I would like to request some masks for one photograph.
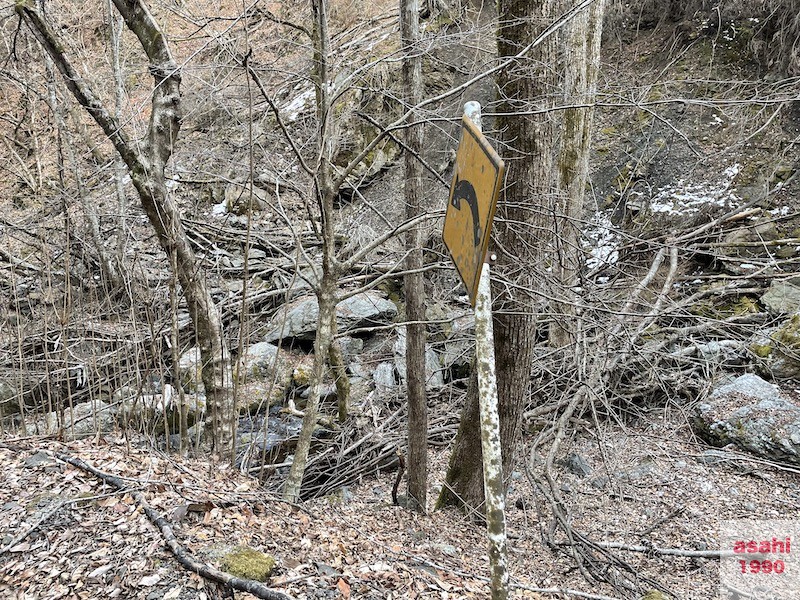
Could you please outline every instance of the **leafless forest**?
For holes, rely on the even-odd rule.
[[[475,376],[473,311],[441,238],[465,101],[481,102],[484,134],[507,164],[491,241],[495,339],[511,579],[500,598],[728,598],[720,560],[724,522],[761,519],[795,522],[800,514],[800,276],[800,182],[800,6],[796,1],[552,0],[320,0],[253,2],[158,0],[21,1],[0,8],[0,468],[0,598],[489,598],[490,590]]]

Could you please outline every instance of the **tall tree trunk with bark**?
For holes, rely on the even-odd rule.
[[[529,393],[529,382],[533,364],[536,329],[537,299],[533,292],[552,280],[551,267],[558,253],[554,224],[558,184],[553,168],[559,145],[557,116],[545,110],[553,106],[557,97],[558,76],[556,68],[558,49],[556,36],[551,35],[540,43],[529,55],[509,62],[498,75],[501,115],[497,124],[502,133],[505,161],[507,166],[506,187],[499,203],[494,229],[498,261],[493,270],[494,326],[501,440],[504,475],[509,476],[521,430],[522,413]],[[484,498],[477,387],[471,379],[465,407],[451,457],[444,487],[437,504],[479,508]],[[557,12],[557,0],[499,0],[498,52],[501,60],[513,57],[551,23]]]
[[[425,320],[422,233],[421,223],[414,226],[406,235],[406,268],[409,272],[404,277],[406,332],[406,359],[408,407],[408,487],[410,505],[424,513],[427,502],[427,439],[428,427],[425,360],[426,332]],[[422,58],[417,44],[420,36],[418,0],[400,0],[401,43],[405,52],[403,60],[403,82],[407,104],[413,107],[422,100]],[[405,216],[408,221],[420,216],[423,191],[422,166],[419,160],[423,145],[423,130],[421,124],[405,129]],[[418,120],[416,111],[408,112],[408,124]]]
[[[16,10],[29,25],[34,34],[61,72],[70,91],[110,139],[126,165],[145,212],[167,257],[175,253],[178,279],[182,287],[200,347],[203,379],[212,421],[212,441],[215,449],[227,452],[231,450],[233,425],[236,415],[231,386],[231,372],[229,358],[225,348],[221,319],[185,232],[178,208],[167,192],[165,181],[165,167],[171,156],[180,128],[180,72],[171,55],[165,36],[142,0],[112,0],[128,27],[137,37],[150,62],[149,69],[154,78],[150,122],[145,142],[140,145],[130,140],[120,125],[74,68],[64,53],[65,47],[31,0],[17,3]]]
[[[558,269],[562,292],[557,295],[564,300],[557,304],[550,331],[550,343],[556,347],[565,347],[574,342],[574,326],[576,313],[578,277],[582,262],[582,251],[580,245],[580,222],[589,170],[589,151],[594,110],[591,105],[595,102],[600,55],[600,46],[605,0],[595,1],[576,14],[566,26],[564,38],[564,68],[563,101],[566,108],[563,113],[563,133],[562,146],[558,161],[562,202],[560,225],[560,247]]]

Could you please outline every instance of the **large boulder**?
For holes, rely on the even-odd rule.
[[[0,417],[7,416],[19,412],[18,390],[16,385],[12,381],[0,379]]]
[[[391,362],[385,361],[380,363],[374,368],[372,376],[374,381],[375,389],[380,395],[391,391],[395,389],[397,385],[396,376],[396,370],[395,365]]]
[[[397,314],[397,306],[376,291],[368,291],[348,298],[339,303],[336,310],[337,324],[340,331],[347,331],[357,328],[389,324]],[[264,341],[271,342],[293,338],[308,341],[315,339],[319,309],[316,297],[309,297],[287,305],[277,313],[268,326]]]
[[[179,372],[180,382],[184,390],[189,393],[204,394],[205,391],[202,379],[202,366],[201,355],[199,347],[194,346],[179,357]]]
[[[294,362],[290,354],[274,345],[267,342],[259,342],[247,348],[239,363],[240,367],[237,374],[240,382],[246,384],[248,390],[239,397],[241,407],[248,411],[258,410],[265,405],[269,406],[283,401],[291,385],[294,368]]]
[[[754,454],[770,459],[800,464],[800,407],[796,393],[787,392],[753,374],[745,374],[728,383],[718,386],[703,403],[699,404],[694,422],[698,434],[712,445],[719,446],[733,444]]]
[[[761,297],[761,301],[770,313],[775,315],[796,314],[800,314],[800,277],[793,277],[788,279],[778,281],[774,280],[765,294]]]
[[[754,354],[763,359],[759,366],[761,372],[772,379],[781,380],[792,380],[800,377],[800,314],[794,314],[792,317],[777,327],[768,329],[759,333],[751,344],[750,349]]]
[[[449,329],[445,338],[439,345],[440,351],[439,355],[446,381],[452,381],[467,378],[471,372],[472,360],[475,352],[474,315],[463,315],[455,318],[451,321]]]
[[[115,415],[111,406],[107,403],[100,400],[95,400],[75,405],[71,408],[67,407],[64,412],[63,430],[65,440],[76,440],[93,436],[98,432],[102,434],[111,432],[115,425]],[[55,435],[59,429],[59,422],[58,413],[54,411],[46,414],[35,422],[34,428],[38,435]]]

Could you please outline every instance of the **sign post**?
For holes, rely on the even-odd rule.
[[[492,222],[504,172],[504,164],[481,133],[480,103],[469,102],[465,104],[461,143],[457,152],[456,167],[445,222],[443,237],[470,296],[475,312],[476,356],[481,427],[481,441],[491,575],[491,600],[506,600],[508,596],[508,582],[505,510],[505,492],[503,480],[492,317],[491,307],[490,266],[485,262]]]

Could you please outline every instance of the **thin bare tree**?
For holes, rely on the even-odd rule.
[[[16,11],[22,17],[61,73],[69,90],[105,133],[125,163],[146,214],[163,249],[169,257],[174,252],[178,279],[182,287],[201,352],[203,382],[206,390],[212,425],[211,430],[212,444],[218,451],[231,452],[233,424],[236,416],[231,386],[231,371],[229,357],[225,347],[221,318],[211,296],[201,268],[187,237],[178,207],[167,191],[165,180],[165,168],[172,154],[180,128],[180,72],[173,58],[165,35],[142,0],[112,0],[130,30],[135,34],[150,62],[149,69],[154,79],[151,114],[146,138],[142,143],[130,139],[121,125],[72,64],[59,37],[32,0],[16,4]]]
[[[410,505],[420,511],[425,512],[427,497],[427,442],[428,428],[425,353],[426,349],[425,298],[423,266],[422,225],[418,224],[406,234],[406,268],[408,272],[404,278],[406,329],[406,359],[408,406],[408,485]],[[400,0],[401,43],[404,50],[403,67],[403,79],[406,101],[412,108],[421,102],[423,90],[422,75],[422,56],[417,44],[420,37],[418,0]],[[423,129],[421,125],[408,127],[405,132],[405,182],[404,187],[406,219],[413,220],[422,213],[421,201],[423,194],[423,168],[418,158],[421,154],[423,146]],[[416,111],[411,109],[408,113],[408,123],[418,120]]]

